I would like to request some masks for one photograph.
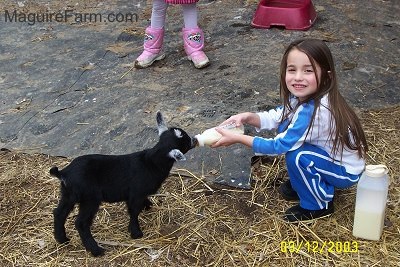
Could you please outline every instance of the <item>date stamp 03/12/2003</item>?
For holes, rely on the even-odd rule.
[[[318,253],[322,254],[326,252],[333,253],[357,253],[359,248],[357,241],[306,241],[300,240],[302,241],[280,241],[280,248],[281,252],[286,253],[299,253],[300,251],[310,253]]]

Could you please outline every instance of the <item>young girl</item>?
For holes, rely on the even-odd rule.
[[[204,35],[202,30],[197,26],[197,13],[196,2],[199,0],[153,0],[151,20],[151,25],[145,29],[144,50],[140,56],[136,60],[134,64],[135,68],[145,68],[151,65],[158,60],[162,60],[165,56],[162,50],[166,12],[169,4],[181,4],[183,9],[184,24],[185,26],[182,30],[184,48],[189,60],[191,60],[196,68],[203,68],[209,65],[209,60],[203,51],[204,43]]]
[[[285,213],[285,219],[290,222],[307,221],[331,215],[334,211],[333,206],[334,188],[348,188],[357,182],[365,166],[364,156],[367,150],[367,145],[364,133],[359,120],[356,115],[339,92],[333,58],[329,49],[323,41],[312,39],[302,39],[291,43],[285,52],[281,64],[280,92],[283,106],[265,112],[255,113],[248,112],[234,115],[221,124],[233,123],[237,125],[247,124],[255,126],[258,130],[269,129],[277,129],[278,133],[275,138],[265,138],[234,134],[226,130],[216,128],[223,137],[212,147],[227,146],[236,143],[241,143],[251,147],[255,153],[271,155],[285,154],[289,180],[282,184],[279,191],[286,200],[300,200],[298,204],[288,209]]]

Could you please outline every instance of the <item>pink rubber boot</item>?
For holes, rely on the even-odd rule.
[[[184,28],[182,29],[184,44],[184,48],[189,60],[193,62],[195,67],[199,69],[208,66],[210,63],[208,58],[203,51],[204,43],[204,35],[203,31],[199,28],[192,28],[190,29]]]
[[[147,27],[145,31],[144,44],[144,50],[140,56],[135,60],[134,65],[137,68],[145,68],[153,64],[155,61],[165,59],[165,54],[161,52],[162,47],[163,43],[164,33],[164,29],[158,29]]]

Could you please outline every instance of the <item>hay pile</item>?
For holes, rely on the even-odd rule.
[[[329,218],[319,220],[310,225],[293,225],[283,222],[281,217],[285,209],[294,204],[281,199],[278,195],[277,188],[287,174],[282,158],[266,159],[255,170],[256,176],[252,191],[243,191],[208,187],[197,177],[184,170],[179,170],[167,180],[160,193],[152,198],[154,205],[152,209],[141,214],[140,221],[145,237],[139,240],[131,240],[127,230],[128,218],[124,204],[105,204],[101,208],[93,226],[94,237],[107,249],[105,257],[95,258],[85,251],[73,226],[76,209],[67,221],[67,232],[72,241],[67,245],[58,245],[53,238],[52,211],[58,200],[58,182],[49,177],[48,170],[53,165],[64,165],[68,163],[67,159],[5,151],[0,151],[0,266],[400,266],[400,184],[398,179],[400,171],[399,131],[400,106],[388,109],[361,113],[370,146],[368,164],[385,163],[390,169],[391,181],[384,232],[379,242],[357,240],[351,235],[355,195],[355,188],[338,191],[335,203],[336,213]],[[336,245],[332,251],[328,251],[332,244]],[[298,245],[295,250],[292,244]],[[284,244],[291,245],[285,248]]]

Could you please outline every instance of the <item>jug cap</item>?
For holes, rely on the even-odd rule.
[[[381,177],[387,174],[388,172],[388,168],[384,165],[367,165],[365,171],[366,175],[367,175],[370,177]]]

